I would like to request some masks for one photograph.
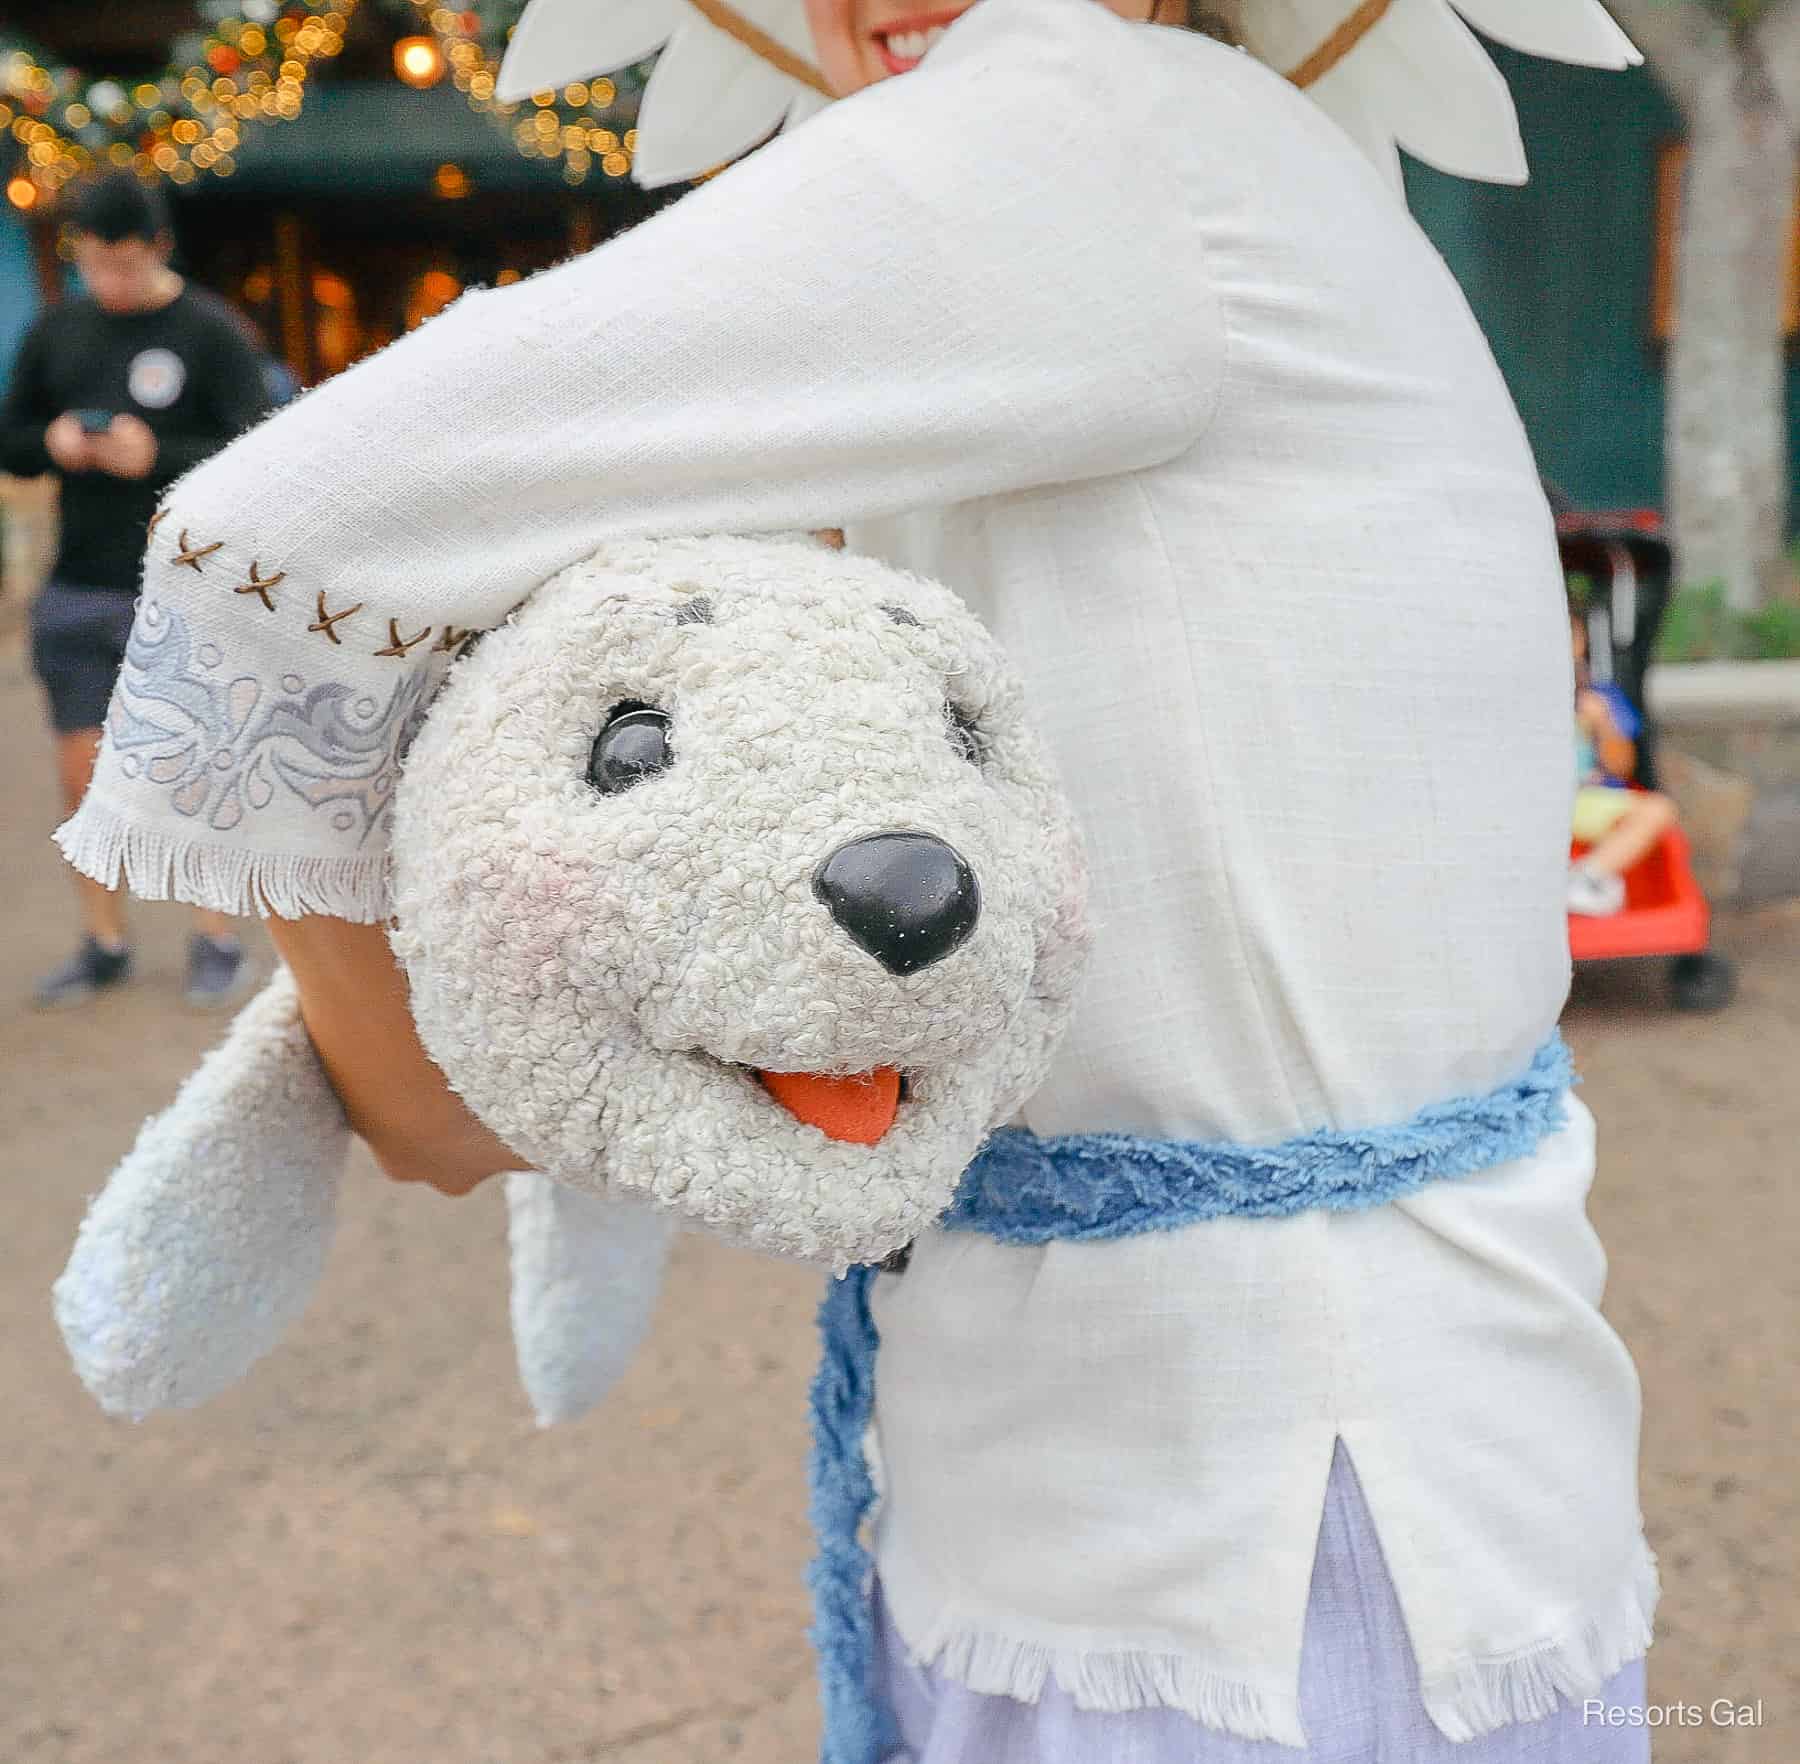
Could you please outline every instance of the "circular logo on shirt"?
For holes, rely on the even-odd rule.
[[[145,409],[159,410],[169,408],[179,396],[185,383],[186,370],[181,358],[167,348],[152,348],[139,353],[129,364],[128,389],[133,400]]]

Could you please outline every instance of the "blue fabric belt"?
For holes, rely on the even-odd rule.
[[[1359,1131],[1326,1130],[1267,1147],[1147,1139],[1118,1133],[1043,1138],[1015,1128],[994,1133],[965,1173],[942,1229],[977,1232],[1014,1244],[1117,1239],[1223,1217],[1284,1217],[1315,1209],[1343,1211],[1374,1207],[1440,1180],[1470,1175],[1529,1154],[1566,1120],[1564,1101],[1576,1078],[1566,1044],[1553,1032],[1522,1077],[1489,1093],[1430,1106],[1399,1126]],[[875,1268],[859,1266],[830,1284],[818,1317],[824,1353],[812,1387],[811,1515],[817,1548],[809,1574],[824,1718],[821,1764],[879,1764],[897,1742],[873,1692],[874,1639],[870,1592],[873,1562],[859,1535],[876,1497],[862,1446],[872,1416],[877,1335],[868,1300]]]

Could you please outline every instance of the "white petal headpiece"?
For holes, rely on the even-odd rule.
[[[829,101],[829,92],[812,63],[814,50],[802,0],[590,0],[532,0],[515,29],[496,81],[496,97],[505,102],[630,65],[661,51],[638,110],[633,178],[650,189],[695,178],[746,152],[783,126],[806,119]]]
[[[1246,0],[1242,9],[1248,49],[1302,86],[1393,179],[1400,180],[1398,147],[1451,174],[1497,182],[1524,182],[1528,171],[1510,91],[1469,24],[1505,45],[1548,59],[1615,70],[1643,59],[1597,0],[1320,0]],[[515,32],[498,78],[496,95],[505,100],[620,68],[662,49],[639,112],[634,177],[650,188],[699,176],[751,148],[777,129],[813,114],[829,97],[816,69],[802,0],[532,0]]]
[[[1529,173],[1509,87],[1466,21],[1502,44],[1548,59],[1615,70],[1639,64],[1643,58],[1597,0],[1368,0],[1345,15],[1349,0],[1246,0],[1241,12],[1247,45],[1261,60],[1291,75],[1398,184],[1400,176],[1399,148],[1452,175],[1501,183],[1523,183]]]

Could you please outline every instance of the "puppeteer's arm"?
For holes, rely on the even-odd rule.
[[[1060,65],[1066,52],[1008,36],[1019,65],[997,83],[991,50],[893,79],[839,103],[594,252],[508,288],[472,293],[397,343],[287,407],[186,478],[172,502],[184,526],[283,571],[307,607],[321,586],[333,608],[365,600],[409,630],[441,618],[482,628],[498,621],[539,583],[610,538],[718,531],[805,530],[1145,467],[1178,454],[1203,432],[1223,375],[1224,322],[1195,233],[1191,189],[1166,161],[1169,128],[1119,94],[1107,130],[1071,131],[1068,107],[1091,110],[1106,68]],[[196,589],[193,573],[152,552],[146,584]]]
[[[1167,161],[1170,120],[1144,115],[1140,95],[1094,91],[1119,74],[1002,23],[976,11],[923,68],[841,102],[597,251],[513,287],[470,295],[404,339],[287,407],[180,481],[146,564],[144,605],[157,622],[156,678],[126,672],[119,692],[204,694],[166,676],[209,641],[267,692],[328,684],[348,705],[392,705],[444,636],[497,623],[538,584],[614,537],[806,529],[1148,467],[1182,452],[1205,431],[1224,373],[1224,319],[1193,231],[1192,191]],[[229,826],[179,809],[152,776],[160,703],[130,725],[150,746],[130,764],[107,745],[81,813],[58,835],[71,862],[98,879],[227,911],[274,910],[314,1034],[352,1117],[392,1173],[431,1174],[516,1164],[479,1139],[417,1045],[384,941],[303,915],[376,922],[387,912],[381,836],[334,832],[335,803],[300,800],[281,780],[320,769],[310,753]],[[1098,107],[1119,120],[1103,131],[1072,131],[1067,118]]]
[[[451,1196],[467,1193],[488,1177],[523,1168],[526,1162],[502,1143],[461,1103],[420,1044],[408,1009],[406,983],[380,926],[354,924],[322,915],[291,919],[269,918],[270,935],[296,982],[307,1031],[354,1130],[363,1138],[384,1172],[395,1180],[423,1182]]]

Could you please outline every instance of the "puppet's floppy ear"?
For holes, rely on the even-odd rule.
[[[279,1340],[310,1299],[332,1236],[338,1187],[350,1139],[349,1126],[304,1028],[292,976],[280,968],[162,1114],[151,1119],[91,1207],[54,1293],[56,1318],[81,1380],[108,1413],[135,1418],[203,1403],[235,1382]]]
[[[668,1248],[678,1226],[674,1216],[635,1197],[581,1192],[533,1172],[518,1172],[507,1177],[512,1269],[511,1314],[520,1376],[541,1427],[575,1419],[601,1401],[625,1371],[648,1330],[661,1285]]]

